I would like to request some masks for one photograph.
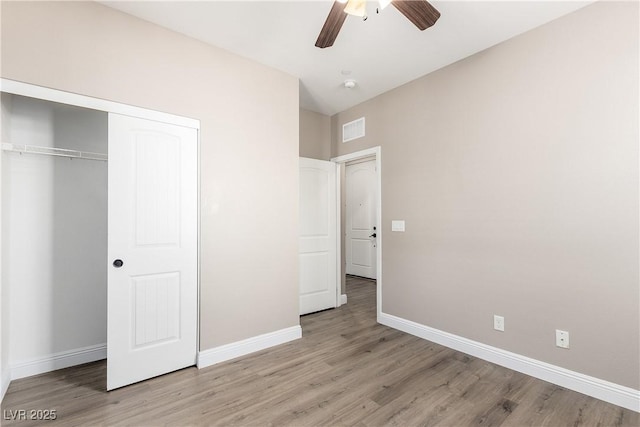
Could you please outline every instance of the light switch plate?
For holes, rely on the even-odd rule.
[[[405,221],[403,220],[392,220],[392,231],[400,232],[404,232],[405,230]]]

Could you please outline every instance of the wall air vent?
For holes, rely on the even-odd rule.
[[[356,120],[343,124],[342,131],[342,142],[344,143],[355,139],[360,138],[365,136],[365,118],[363,117]]]

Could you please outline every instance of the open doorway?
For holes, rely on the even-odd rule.
[[[340,258],[342,303],[348,302],[349,285],[358,286],[376,284],[376,319],[380,316],[382,305],[382,251],[383,231],[381,225],[381,147],[375,147],[331,159],[340,165],[341,171],[339,176],[340,206],[339,212],[340,222],[341,253]],[[347,197],[359,205],[356,210],[348,212],[347,203]],[[347,190],[355,190],[357,194],[352,193]]]
[[[345,163],[344,184],[345,201],[344,208],[344,225],[345,271],[348,276],[355,276],[375,280],[377,276],[376,266],[377,230],[376,199],[376,175],[375,158],[364,158]]]

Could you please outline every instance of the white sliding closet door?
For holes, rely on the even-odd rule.
[[[197,130],[180,126],[115,114],[109,114],[108,215],[108,283],[107,390],[113,389],[195,364],[197,343]]]

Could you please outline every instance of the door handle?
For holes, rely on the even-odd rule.
[[[375,232],[368,237],[371,237],[376,238],[377,236],[377,235]]]
[[[117,268],[119,268],[123,266],[123,261],[121,259],[117,259],[113,261],[113,266]]]

